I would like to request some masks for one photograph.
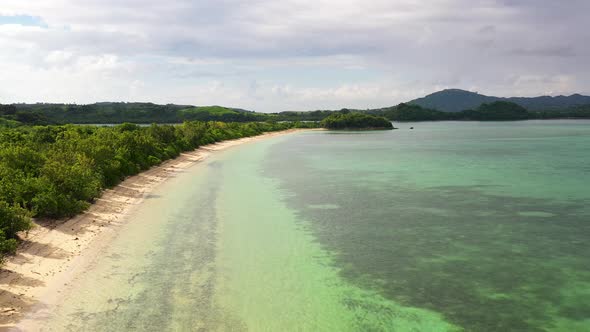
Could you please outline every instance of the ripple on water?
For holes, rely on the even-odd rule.
[[[548,218],[553,217],[556,215],[554,214],[549,212],[539,211],[519,211],[518,214],[519,216],[526,217],[533,217]]]

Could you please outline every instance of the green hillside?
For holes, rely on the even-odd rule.
[[[590,96],[584,96],[579,94],[575,94],[570,96],[557,96],[553,97],[549,96],[533,97],[511,97],[507,98],[490,96],[483,95],[476,92],[472,92],[458,89],[447,89],[407,102],[410,104],[418,105],[422,107],[447,112],[458,112],[477,108],[484,103],[492,103],[496,101],[503,101],[515,103],[531,111],[547,111],[560,110],[590,104]]]

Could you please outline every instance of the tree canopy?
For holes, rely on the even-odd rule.
[[[282,130],[297,127],[315,127],[316,123],[284,122],[278,123],[264,122],[234,123],[193,121],[177,125],[162,125],[140,126],[128,123],[112,127],[70,125],[58,126],[21,126],[16,128],[0,127],[0,255],[14,251],[16,247],[17,232],[28,230],[31,226],[30,217],[41,217],[58,218],[72,216],[86,209],[92,201],[100,195],[103,189],[114,186],[126,177],[134,174],[177,156],[184,151],[192,150],[200,146],[225,140],[257,135],[266,132]]]
[[[523,107],[515,103],[503,101],[496,101],[488,104],[484,103],[475,110],[471,110],[459,112],[462,118],[470,120],[491,121],[522,120],[532,118],[532,115]]]
[[[390,121],[383,117],[353,112],[349,113],[343,112],[335,113],[321,121],[321,126],[328,129],[394,129]]]
[[[274,121],[320,121],[335,113],[352,112],[381,116],[393,121],[428,121],[461,120],[487,121],[506,120],[572,118],[590,118],[590,105],[578,105],[574,107],[537,111],[523,112],[524,108],[506,100],[498,101],[492,100],[488,103],[458,112],[446,112],[409,103],[402,103],[398,105],[384,108],[360,110],[341,110],[289,111],[273,113],[261,113],[220,106],[192,106],[168,104],[160,105],[149,103],[98,103],[86,105],[64,104],[24,104],[0,105],[0,127],[14,127],[20,124],[33,125],[64,124],[118,124],[126,122],[147,124],[152,123],[181,123],[185,121],[212,121],[235,122]]]

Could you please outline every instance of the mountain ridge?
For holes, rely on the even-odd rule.
[[[489,96],[461,89],[445,89],[408,102],[408,104],[418,105],[425,108],[435,109],[445,112],[457,112],[474,109],[485,103],[491,103],[497,101],[503,101],[512,102],[526,108],[531,111],[544,111],[568,108],[577,106],[590,104],[590,97],[577,93],[567,96],[562,95],[554,96],[522,97],[503,97]]]

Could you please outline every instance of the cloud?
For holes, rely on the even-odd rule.
[[[520,48],[516,48],[510,52],[515,55],[527,56],[540,57],[538,56],[545,57],[545,56],[552,57],[570,57],[576,55],[573,46],[553,46],[549,47],[527,48],[526,49]]]
[[[317,0],[313,2],[301,0],[204,0],[200,1],[180,0],[4,0],[0,13],[0,48],[7,51],[0,53],[0,102],[43,101],[91,102],[106,100],[145,100],[160,102],[228,104],[265,111],[300,109],[388,106],[443,87],[477,88],[482,93],[535,95],[551,91],[558,93],[588,92],[590,67],[587,60],[590,50],[586,14],[590,9],[590,2],[571,0],[566,4],[545,0],[370,0]],[[44,24],[2,24],[2,17],[29,17]],[[516,78],[544,77],[534,81]]]

